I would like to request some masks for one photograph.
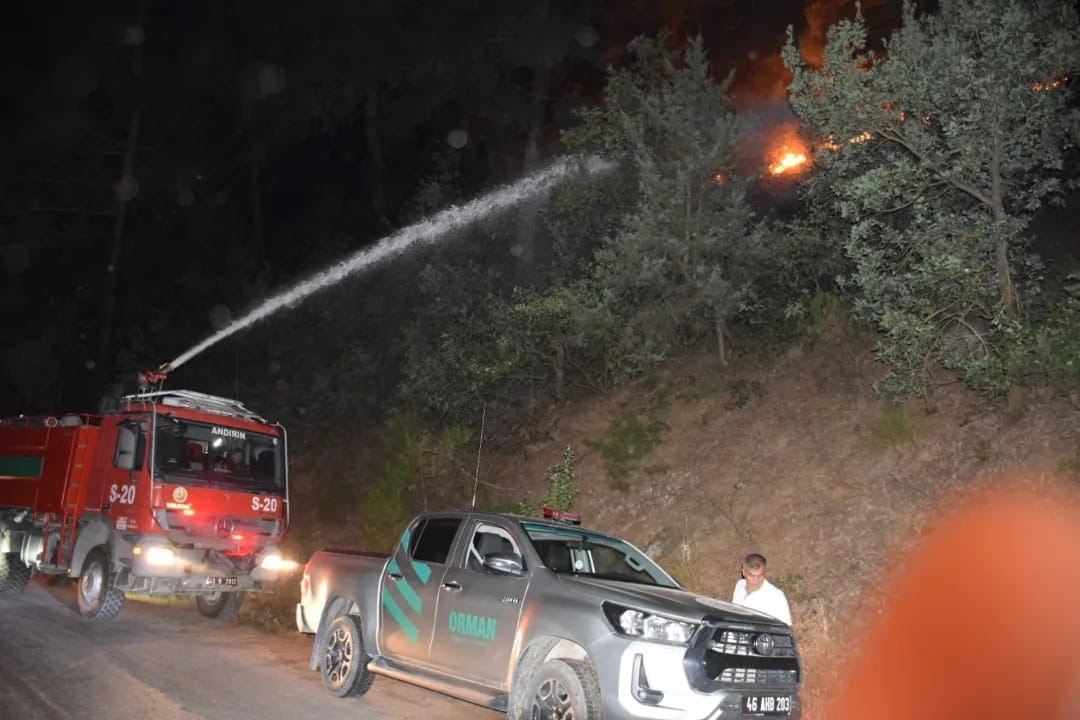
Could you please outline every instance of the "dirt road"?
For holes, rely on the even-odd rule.
[[[129,598],[116,621],[97,623],[84,620],[70,609],[75,599],[69,586],[46,586],[34,583],[19,597],[0,597],[0,717],[24,720],[90,720],[120,718],[153,718],[157,720],[290,720],[302,718],[340,719],[427,719],[498,720],[499,714],[386,678],[377,678],[370,692],[362,698],[334,699],[323,690],[318,674],[306,668],[311,646],[308,636],[273,636],[251,628],[206,620],[191,606],[149,604]]]

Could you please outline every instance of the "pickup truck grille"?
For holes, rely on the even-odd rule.
[[[774,657],[792,657],[796,656],[793,640],[791,635],[776,633],[760,633],[731,630],[719,628],[714,634],[710,649],[723,654],[752,656],[759,654],[755,648],[755,640],[762,635],[768,635],[771,640],[772,650],[769,654]]]
[[[770,686],[796,686],[800,681],[800,668],[797,650],[792,636],[788,633],[762,629],[762,631],[717,627],[707,643],[702,662],[702,670],[709,681],[725,685]]]
[[[725,668],[717,679],[724,684],[742,684],[795,685],[798,681],[798,673],[794,670],[771,670],[747,668]]]

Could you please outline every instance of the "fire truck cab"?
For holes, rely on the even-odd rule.
[[[264,591],[286,565],[277,546],[289,525],[288,464],[285,429],[254,414],[238,401],[185,390],[161,390],[122,397],[114,412],[0,419],[0,594],[20,593],[34,571],[78,579],[77,598],[79,612],[88,618],[109,619],[117,615],[127,592],[194,596],[203,615],[223,619],[234,616],[243,592]]]

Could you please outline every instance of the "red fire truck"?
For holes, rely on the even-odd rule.
[[[261,591],[278,576],[286,564],[278,548],[289,521],[286,433],[282,426],[267,422],[236,401],[190,391],[149,390],[123,397],[109,413],[10,418],[0,420],[0,593],[19,593],[34,572],[76,578],[78,611],[87,618],[111,619],[119,612],[126,592],[194,596],[202,615],[226,620],[236,613],[242,592]]]

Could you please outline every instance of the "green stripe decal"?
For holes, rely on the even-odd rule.
[[[422,584],[426,585],[431,575],[431,568],[425,563],[416,561],[412,561],[412,566]]]
[[[426,585],[430,578],[431,574],[431,570],[428,564],[420,561],[410,560],[411,566],[421,583],[421,584]],[[401,539],[400,544],[404,557],[409,557],[409,547],[411,539],[411,529],[404,531]],[[393,570],[393,572],[401,572],[398,570]]]
[[[534,532],[541,533],[549,533],[555,535],[560,535],[582,539],[599,539],[611,541],[623,542],[617,538],[590,531],[578,530],[567,528],[561,528],[548,525],[525,522],[521,522],[521,527],[528,533]]]
[[[43,458],[39,456],[35,457],[19,456],[6,456],[0,458],[0,476],[35,478],[40,477],[43,465]]]
[[[398,624],[411,642],[416,643],[419,641],[419,634],[416,627],[405,614],[389,592],[385,586],[382,595],[382,603],[388,612]]]
[[[396,560],[396,558],[392,558],[388,564],[387,569],[387,573],[400,574],[400,570]]]
[[[420,613],[422,609],[422,600],[406,581],[402,580],[397,582],[394,586],[400,593],[412,610],[416,613]]]

